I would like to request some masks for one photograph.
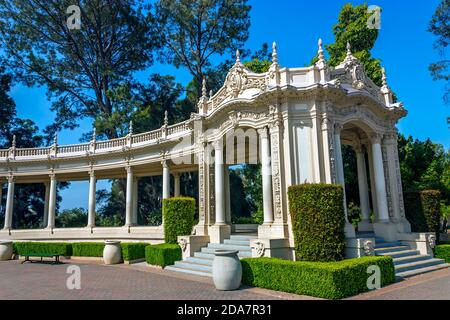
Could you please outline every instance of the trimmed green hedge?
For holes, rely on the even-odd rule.
[[[63,256],[72,256],[72,245],[69,243],[45,242],[14,242],[13,245],[14,249],[14,253],[21,255],[28,254],[37,254],[41,253],[46,254],[59,254]]]
[[[156,245],[150,245],[145,248],[145,258],[147,263],[151,265],[157,265],[163,267],[163,268],[169,265],[173,265],[177,261],[182,260],[182,254],[180,246],[176,244],[160,244]]]
[[[182,197],[175,198],[163,199],[163,213],[164,223],[165,243],[177,244],[177,236],[190,235],[192,231],[194,225],[195,205],[195,199]]]
[[[443,259],[448,263],[450,263],[450,244],[445,244],[441,245],[437,245],[434,249],[435,258]]]
[[[437,239],[439,237],[440,227],[440,208],[441,194],[439,190],[426,190],[422,191],[415,191],[404,193],[406,217],[411,224],[412,232],[436,232]]]
[[[131,261],[145,258],[145,248],[151,244],[145,243],[121,243],[122,254],[123,260],[127,261]]]
[[[338,261],[344,259],[345,247],[345,236],[344,232],[345,222],[345,216],[343,204],[344,194],[343,187],[339,185],[313,184],[302,184],[304,185],[291,186],[288,191],[290,214],[291,215],[295,246],[296,257],[298,261],[310,261],[321,262]]]
[[[368,266],[375,265],[380,266],[381,274],[381,285],[384,286],[394,282],[395,276],[393,261],[391,257],[364,257],[355,259],[345,260],[337,262],[300,262],[283,260],[272,258],[247,258],[241,260],[243,268],[243,278],[242,282],[247,285],[286,292],[330,299],[339,299],[368,291],[367,284],[367,279],[371,275],[367,273]]]
[[[76,243],[72,243],[72,248],[73,256],[88,257],[103,257],[103,255],[104,243],[96,242],[78,242]]]

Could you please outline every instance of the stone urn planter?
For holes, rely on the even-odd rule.
[[[13,242],[9,240],[0,240],[0,261],[6,261],[11,259],[13,254]]]
[[[122,259],[121,254],[121,250],[120,241],[116,241],[109,240],[105,241],[105,246],[103,252],[103,258],[104,264],[109,265],[116,264],[120,263]]]
[[[226,250],[216,250],[212,268],[213,279],[216,289],[223,291],[235,290],[239,288],[241,284],[242,276],[242,268],[241,263],[238,257],[238,251]]]

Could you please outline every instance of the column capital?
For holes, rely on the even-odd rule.
[[[133,169],[131,165],[127,165],[126,164],[125,169],[128,175],[129,174],[133,172]]]
[[[92,169],[88,171],[88,173],[90,177],[91,178],[95,178],[95,170]]]
[[[14,181],[14,175],[11,174],[7,176],[6,179],[8,183],[13,183]]]
[[[211,143],[215,151],[216,150],[223,150],[223,146],[222,139],[218,139],[220,140],[214,141]]]
[[[370,138],[371,143],[374,144],[381,144],[381,142],[383,138],[383,134],[379,132],[374,132],[376,133],[372,133],[369,138]]]
[[[52,173],[49,174],[50,180],[56,180],[56,174],[52,172]]]
[[[356,154],[363,154],[365,151],[364,145],[360,144],[361,145],[357,145],[353,146],[353,148]]]
[[[266,127],[261,128],[257,129],[258,135],[259,133],[260,138],[265,139],[267,139],[269,135],[268,132],[268,128]]]
[[[161,164],[164,169],[169,168],[167,161],[168,160],[163,160],[162,159]]]
[[[334,126],[334,134],[339,135],[341,132],[343,128],[343,125],[340,123],[335,123]]]

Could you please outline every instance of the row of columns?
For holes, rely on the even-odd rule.
[[[125,226],[132,226],[137,224],[138,202],[138,181],[134,175],[131,166],[127,166],[126,198]],[[57,182],[55,174],[50,174],[50,182],[45,183],[45,193],[43,223],[43,227],[51,229],[55,227],[56,200],[57,194]],[[87,228],[95,227],[96,197],[96,178],[95,171],[89,171],[89,187]],[[8,230],[12,228],[13,207],[14,199],[14,189],[15,185],[13,175],[8,178],[8,184],[5,211],[4,229]],[[170,198],[170,171],[166,161],[163,161],[163,186],[162,199]],[[174,197],[180,196],[180,173],[174,173]],[[2,189],[0,186],[0,200],[2,196]]]
[[[265,226],[274,223],[272,187],[272,179],[271,156],[269,135],[267,127],[258,130],[260,141],[261,154],[262,176],[263,201],[264,221]],[[227,205],[226,202],[226,193],[224,189],[227,184],[225,175],[228,171],[224,163],[223,148],[222,139],[213,143],[214,151],[215,149],[214,166],[214,171],[215,177],[214,182],[215,186],[215,225],[227,225],[226,216]]]
[[[382,134],[373,134],[370,138],[370,154],[371,158],[369,162],[371,169],[371,174],[374,190],[374,204],[377,214],[377,220],[380,222],[385,222],[389,220],[389,211],[387,201],[387,197],[385,176],[381,143],[382,138]],[[370,207],[368,187],[368,182],[366,170],[366,161],[363,148],[360,146],[355,148],[357,163],[358,181],[360,200],[360,204],[362,215],[362,222],[366,223],[370,222]],[[344,169],[343,165],[340,133],[343,127],[338,124],[335,128],[335,153],[336,173],[337,183],[343,184],[345,193],[345,188]],[[346,215],[347,225],[349,222],[346,210]],[[347,208],[346,203],[344,203],[344,208]],[[346,201],[344,196],[344,202]]]

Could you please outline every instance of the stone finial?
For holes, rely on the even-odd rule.
[[[277,46],[276,42],[273,42],[272,49],[272,61],[274,64],[278,64],[278,59]]]
[[[319,61],[325,61],[325,59],[323,47],[323,42],[321,38],[319,38],[318,43],[318,57]]]
[[[133,133],[133,123],[131,120],[129,123],[129,135],[132,135]]]
[[[53,143],[55,146],[58,145],[58,137],[57,133],[55,133],[54,138],[54,142]]]
[[[381,68],[382,76],[382,82],[383,86],[387,86],[385,87],[389,86],[387,84],[387,80],[386,71],[384,67]]]
[[[168,112],[167,109],[164,113],[164,126],[168,126]]]
[[[96,141],[96,129],[94,126],[92,134],[92,141]]]
[[[13,135],[12,146],[12,148],[16,148],[16,135]]]
[[[209,98],[212,99],[213,95],[213,91],[211,90],[210,89]]]
[[[236,64],[240,64],[241,63],[240,56],[240,51],[238,50],[236,50]]]
[[[206,80],[205,76],[204,78],[203,76],[202,87],[202,98],[207,98]]]
[[[351,46],[350,42],[347,42],[346,49],[347,47],[347,57],[351,56],[352,54]]]

